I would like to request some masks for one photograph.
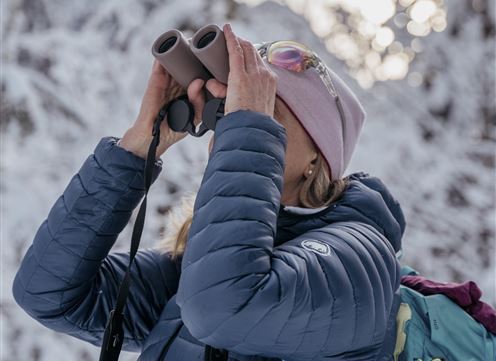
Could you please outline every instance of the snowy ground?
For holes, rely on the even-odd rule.
[[[284,37],[298,39],[324,54],[323,42],[313,33],[305,19],[277,3],[265,3],[252,9],[228,0],[153,1],[121,0],[75,2],[11,0],[2,4],[1,188],[1,274],[2,360],[59,360],[93,360],[98,358],[98,348],[46,329],[27,316],[14,302],[11,292],[12,281],[20,261],[52,205],[101,138],[108,135],[122,136],[135,119],[152,62],[151,45],[160,32],[177,27],[188,34],[205,24],[231,22],[235,31],[253,42]],[[404,261],[431,278],[447,281],[475,280],[481,287],[485,301],[496,305],[495,280],[495,197],[494,8],[491,16],[467,11],[465,0],[448,3],[448,30],[425,38],[423,53],[412,64],[413,69],[425,75],[429,86],[411,87],[404,81],[379,83],[372,89],[363,90],[347,75],[345,67],[330,54],[325,55],[328,64],[345,78],[364,104],[369,116],[348,172],[363,170],[382,178],[402,205],[408,221],[404,241]],[[163,212],[178,202],[183,192],[198,188],[206,161],[208,136],[198,139],[187,137],[164,155],[164,171],[151,190],[142,246],[152,245],[158,238],[166,222]],[[130,224],[121,235],[113,249],[128,249],[132,228]],[[122,353],[121,360],[136,360],[137,354]],[[492,32],[486,29],[492,22]]]

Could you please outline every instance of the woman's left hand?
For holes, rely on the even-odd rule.
[[[230,69],[229,73],[227,86],[213,78],[209,79],[206,84],[207,89],[217,98],[226,98],[224,109],[224,115],[242,109],[255,111],[263,113],[273,117],[276,95],[277,76],[264,62],[256,49],[252,43],[235,35],[232,30],[230,24],[225,24],[223,30],[229,55],[229,65]]]

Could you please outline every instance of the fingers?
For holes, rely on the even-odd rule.
[[[264,76],[270,78],[272,82],[273,81],[277,82],[277,75],[270,67],[262,58],[260,54],[254,46],[252,44],[253,52],[254,50],[254,55],[257,66],[258,73],[264,75]]]
[[[257,55],[258,53],[252,43],[238,36],[239,41],[243,51],[245,63],[245,68],[246,72],[251,74],[259,72],[259,65],[257,59]]]
[[[155,57],[155,59],[152,66],[152,74],[155,73],[157,73],[162,74],[166,72],[164,67],[160,64],[158,60]]]
[[[255,74],[260,72],[260,67],[265,70],[266,66],[255,47],[250,41],[235,35],[230,25],[231,24],[226,24],[223,29],[229,54],[230,69],[234,69],[234,72],[243,70],[249,74]]]
[[[198,78],[191,82],[187,90],[188,99],[192,104],[195,110],[195,118],[194,116],[195,125],[199,124],[202,118],[202,114],[205,103],[205,98],[204,93],[202,89],[204,84],[205,83],[203,79]]]
[[[168,89],[171,84],[172,77],[170,75],[163,66],[157,61],[156,57],[153,63],[152,68],[148,81],[148,88],[156,88],[164,91]]]
[[[268,65],[262,58],[260,54],[256,49],[254,46],[253,46],[255,49],[255,55],[256,61],[260,69],[267,70],[271,71],[270,67]]]
[[[234,34],[230,25],[231,24],[225,24],[223,28],[224,33],[226,41],[226,44],[229,56],[230,76],[232,72],[232,74],[236,75],[241,71],[245,70],[243,49],[240,44],[238,38]]]
[[[216,79],[212,78],[207,81],[206,86],[207,89],[214,97],[219,98],[225,98],[227,95],[227,86]]]
[[[204,106],[206,101],[204,92],[203,91],[203,87],[205,84],[205,80],[198,78],[191,82],[187,90],[188,99],[192,104],[195,110],[195,125],[198,125],[202,119]],[[207,90],[216,98],[225,98],[227,95],[227,86],[220,82],[214,78],[212,78],[207,81],[206,86]]]

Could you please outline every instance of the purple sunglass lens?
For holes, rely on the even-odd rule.
[[[304,71],[306,67],[305,64],[305,57],[303,52],[299,49],[293,47],[287,46],[280,46],[282,47],[277,47],[269,52],[268,60],[271,64],[287,69],[291,71],[300,72]]]

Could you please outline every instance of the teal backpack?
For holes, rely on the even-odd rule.
[[[444,294],[424,295],[417,291],[404,285],[400,285],[401,300],[397,315],[397,334],[394,355],[394,361],[496,361],[496,336],[490,332],[461,307]],[[408,275],[420,275],[417,271],[411,267],[405,265],[401,266],[401,276]]]

